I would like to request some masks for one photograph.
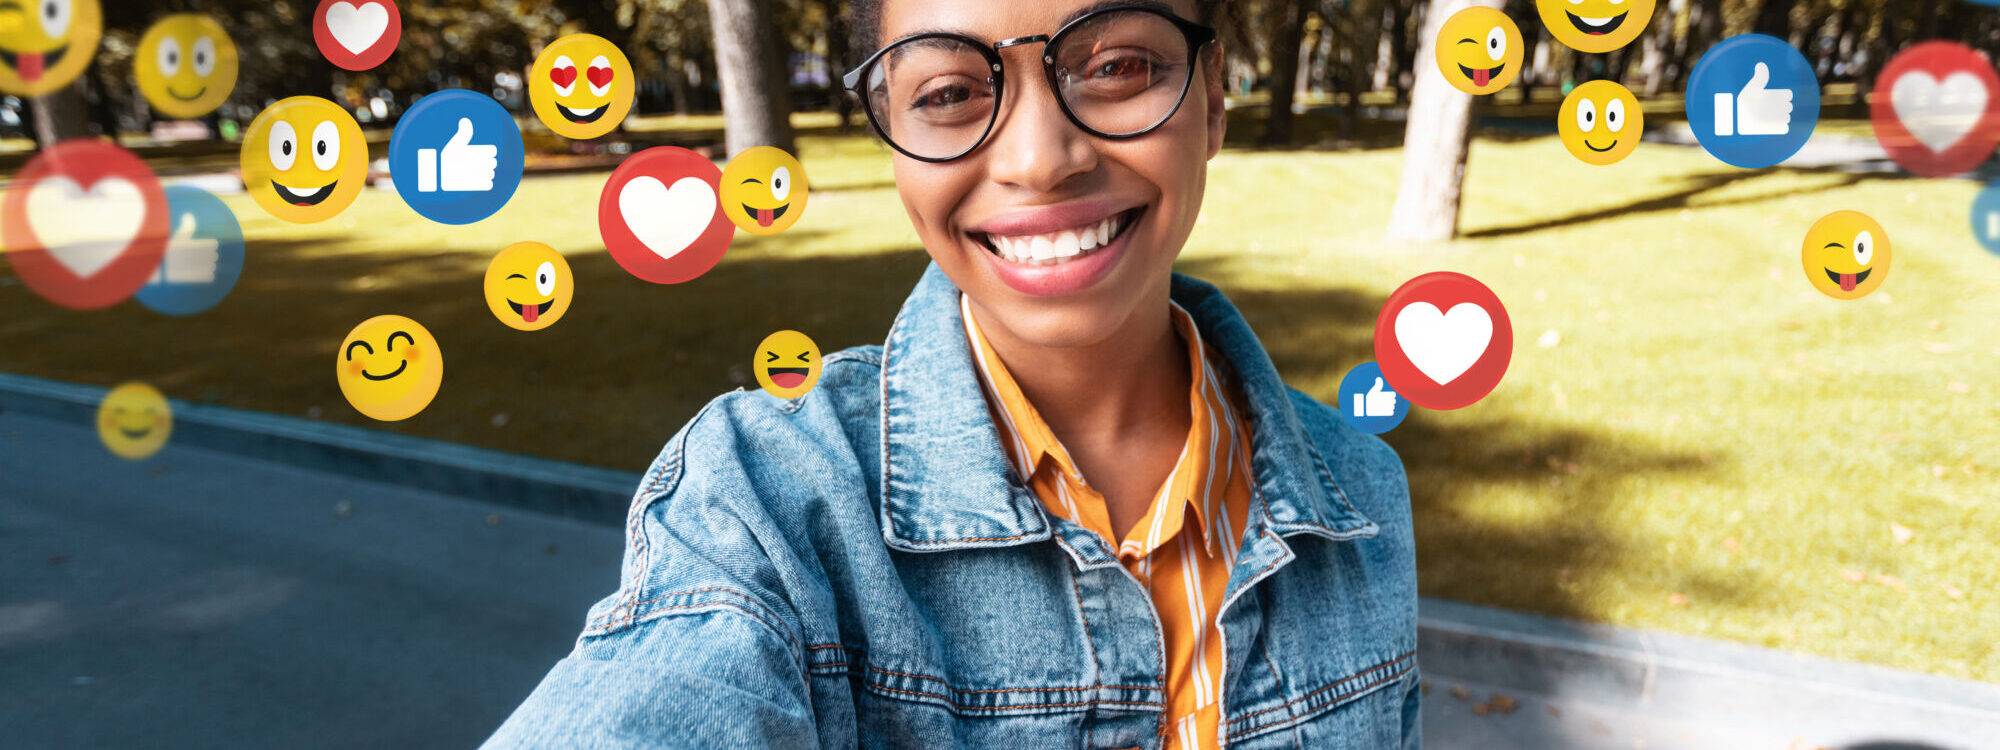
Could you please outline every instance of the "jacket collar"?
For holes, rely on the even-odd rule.
[[[911,552],[1008,546],[1047,540],[1054,532],[1040,501],[1014,476],[981,391],[961,315],[957,289],[936,264],[930,264],[898,314],[883,348],[881,526],[889,548]],[[1223,354],[1248,407],[1252,433],[1252,469],[1264,511],[1274,532],[1309,531],[1341,539],[1374,533],[1375,525],[1353,508],[1326,470],[1292,405],[1290,395],[1261,345],[1233,305],[1214,286],[1175,273],[1171,296],[1192,315],[1205,341]]]

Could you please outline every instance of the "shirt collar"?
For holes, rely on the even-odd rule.
[[[881,519],[885,542],[893,549],[917,552],[1016,545],[1047,540],[1053,529],[1038,498],[1022,484],[1006,456],[982,391],[964,326],[958,290],[935,264],[930,264],[899,313],[884,344],[881,409]],[[1370,531],[1375,525],[1350,506],[1317,456],[1291,402],[1291,397],[1260,343],[1231,303],[1212,285],[1175,274],[1171,298],[1189,314],[1205,345],[1229,365],[1250,421],[1252,480],[1276,531],[1320,529],[1345,534]]]

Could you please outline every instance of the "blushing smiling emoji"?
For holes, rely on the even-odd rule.
[[[1600,80],[1578,85],[1564,101],[1557,116],[1559,138],[1572,155],[1585,163],[1601,166],[1613,164],[1628,156],[1636,148],[1644,128],[1644,116],[1636,99],[1628,89],[1615,82]]]
[[[441,384],[443,361],[437,342],[425,328],[409,318],[397,315],[381,315],[366,320],[354,328],[343,342],[336,358],[336,380],[344,397],[362,414],[380,421],[398,421],[414,415],[426,407],[435,396]]]
[[[617,47],[601,37],[589,34],[572,34],[560,38],[546,47],[532,66],[528,85],[530,101],[539,119],[559,136],[580,140],[598,137],[614,130],[629,112],[635,95],[634,75],[628,59]]]
[[[1500,10],[1475,5],[1456,12],[1440,26],[1434,45],[1434,52],[1439,71],[1452,86],[1466,93],[1476,95],[1491,94],[1507,86],[1520,71],[1523,52],[1522,36],[1515,22]]]
[[[294,96],[277,102],[260,113],[246,130],[240,156],[241,173],[247,191],[271,216],[294,223],[314,223],[333,217],[353,202],[365,185],[368,162],[366,139],[352,116],[333,102],[318,97]]]
[[[164,396],[152,386],[138,382],[128,382],[111,389],[100,404],[97,417],[97,426],[100,438],[107,449],[115,455],[130,460],[142,460],[156,454],[166,444],[172,429],[172,411]]]
[[[776,234],[795,224],[805,208],[808,196],[808,185],[802,165],[789,153],[776,147],[759,146],[742,151],[731,160],[722,173],[720,195],[723,212],[741,230],[758,235]]]
[[[537,242],[517,242],[503,249],[490,263],[484,278],[484,296],[490,311],[504,324],[517,330],[534,331],[546,328],[561,318],[572,304],[574,290],[574,279],[567,261],[548,245]]]
[[[1644,31],[1654,12],[1656,0],[1537,0],[1538,13],[1552,36],[1571,48],[1585,53],[1604,53],[1618,49],[1633,41]]]
[[[1816,289],[1834,299],[1851,300],[1865,296],[1881,286],[1889,270],[1892,257],[1888,235],[1880,224],[1865,214],[1850,210],[1840,210],[1824,216],[1809,229],[1802,246],[1802,264],[1808,279]]]
[[[228,98],[236,82],[239,70],[238,51],[225,30],[209,16],[194,14],[177,14],[164,17],[149,28],[139,43],[133,64],[137,83],[148,102],[160,113],[177,118],[197,118],[213,111]]]
[[[767,393],[781,399],[796,399],[804,396],[814,388],[821,374],[820,350],[811,338],[797,331],[781,330],[768,335],[757,347],[753,360],[753,369],[756,380]]]
[[[69,85],[91,62],[102,35],[102,15],[98,0],[0,0],[0,92],[20,96],[42,96]]]

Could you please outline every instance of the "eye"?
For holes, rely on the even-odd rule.
[[[215,43],[213,39],[206,37],[202,37],[193,44],[192,56],[193,68],[197,75],[205,78],[211,74],[215,66]]]
[[[779,166],[772,174],[770,180],[770,189],[775,200],[784,201],[788,197],[791,184],[791,177],[787,167]]]
[[[1872,261],[1872,251],[1874,243],[1871,232],[1864,230],[1857,234],[1853,243],[1853,254],[1856,262],[1861,265],[1866,266]]]
[[[372,346],[361,340],[357,340],[350,343],[347,347],[345,353],[345,358],[350,361],[354,358],[354,350],[358,347],[365,350],[369,354],[373,354]]]
[[[589,88],[594,95],[600,97],[607,96],[610,89],[612,70],[607,57],[601,55],[596,57],[591,62],[586,75],[588,79],[588,74],[600,70],[604,70],[605,84],[600,88],[595,79],[588,80]]]
[[[172,76],[178,72],[181,60],[181,53],[179,41],[170,35],[161,39],[157,54],[157,63],[163,75]]]
[[[551,262],[542,262],[537,269],[535,277],[535,288],[541,295],[551,295],[555,286],[555,268]]]
[[[810,351],[804,351],[797,355],[797,359],[802,362],[811,362]]]
[[[567,97],[573,93],[578,73],[574,61],[566,55],[560,55],[551,64],[550,76],[555,92],[558,96]]]
[[[44,30],[50,37],[65,37],[70,25],[72,13],[71,0],[42,0],[40,13]]]
[[[408,342],[408,346],[414,346],[414,340],[412,335],[407,332],[401,330],[391,333],[386,342],[386,347],[388,351],[394,351],[394,343],[399,337]]]
[[[1497,61],[1501,60],[1506,53],[1507,38],[1504,29],[1497,27],[1490,30],[1486,40],[1486,45],[1490,59]]]
[[[1596,107],[1594,102],[1588,98],[1580,99],[1576,114],[1578,128],[1583,132],[1589,133],[1594,129],[1596,122]]]
[[[340,148],[340,138],[337,126],[332,121],[323,121],[315,127],[312,140],[313,160],[316,167],[324,171],[332,170],[338,163]]]
[[[767,363],[776,361],[780,357],[774,351],[766,352],[767,356]]]
[[[1615,99],[1606,104],[1605,117],[1605,123],[1610,132],[1616,133],[1621,131],[1625,120],[1625,108],[1623,99]]]
[[[288,171],[293,167],[298,151],[296,131],[288,121],[278,120],[271,125],[269,136],[269,156],[271,164],[279,171]]]

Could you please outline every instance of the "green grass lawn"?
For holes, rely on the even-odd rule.
[[[1571,159],[1554,137],[1476,139],[1469,162],[1463,240],[1414,248],[1380,240],[1401,165],[1399,150],[1227,151],[1213,162],[1206,210],[1180,268],[1219,283],[1243,308],[1290,382],[1330,402],[1345,370],[1370,358],[1373,320],[1384,298],[1407,278],[1436,269],[1482,278],[1508,306],[1518,343],[1507,379],[1486,401],[1454,413],[1419,412],[1388,436],[1409,466],[1424,595],[1704,636],[2000,682],[1993,624],[2000,621],[2000,428],[2000,260],[1980,250],[1967,229],[1975,183],[1783,170],[1743,173],[1694,150],[1647,143],[1621,165],[1597,169]],[[0,369],[86,383],[153,382],[171,396],[387,429],[637,471],[700,405],[722,389],[754,385],[746,364],[757,341],[778,327],[805,330],[826,350],[878,341],[925,261],[896,196],[885,149],[866,139],[812,136],[801,143],[813,194],[802,221],[780,237],[740,236],[720,267],[691,284],[657,287],[626,276],[603,251],[593,219],[604,172],[529,178],[501,214],[468,228],[423,221],[390,193],[371,190],[335,221],[306,227],[273,221],[244,196],[229,197],[252,243],[243,278],[229,300],[194,319],[166,319],[130,302],[100,313],[60,311],[0,274]],[[426,411],[405,423],[375,425],[344,404],[331,375],[336,346],[352,325],[380,312],[412,315],[438,336],[448,365],[442,393]],[[484,262],[506,243],[540,239],[567,253],[578,276],[576,308],[549,331],[520,333],[495,322],[479,297]],[[1888,228],[1895,258],[1885,286],[1863,301],[1835,302],[1809,287],[1797,260],[1802,233],[1819,216],[1842,207],[1867,211]]]

